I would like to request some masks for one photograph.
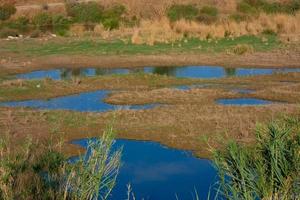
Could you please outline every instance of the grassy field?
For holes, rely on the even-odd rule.
[[[252,36],[244,36],[236,38],[212,39],[205,40],[193,39],[186,39],[172,43],[159,43],[152,46],[144,44],[139,45],[133,44],[127,40],[121,41],[123,40],[106,41],[95,38],[75,39],[69,38],[65,39],[61,38],[55,39],[48,41],[43,41],[30,39],[22,41],[3,41],[0,45],[0,53],[13,53],[31,56],[60,55],[72,55],[76,54],[93,55],[116,55],[155,54],[186,53],[217,53],[224,52],[236,54],[243,54],[253,50],[256,51],[269,51],[280,48],[282,45],[276,37],[276,36],[265,35],[260,37]],[[246,47],[242,50],[236,49],[237,45],[243,45]]]

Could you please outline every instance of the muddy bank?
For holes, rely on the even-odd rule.
[[[300,52],[296,51],[280,51],[276,52],[260,52],[252,54],[242,55],[234,55],[223,53],[217,53],[207,54],[203,53],[199,54],[179,54],[157,55],[92,55],[88,56],[84,55],[57,55],[33,57],[17,55],[12,53],[5,53],[0,56],[0,74],[4,75],[9,74],[23,73],[35,70],[50,69],[62,67],[73,68],[95,67],[104,68],[117,68],[124,67],[129,68],[147,66],[167,66],[202,65],[221,66],[230,68],[245,67],[249,67],[253,68],[257,67],[264,68],[273,68],[288,67],[293,68],[300,67]]]

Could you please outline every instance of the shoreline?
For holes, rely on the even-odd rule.
[[[278,68],[282,67],[287,68],[300,68],[300,52],[296,51],[291,51],[287,52],[258,52],[251,54],[239,55],[235,55],[223,53],[213,53],[209,54],[205,53],[191,54],[165,54],[141,55],[142,54],[133,55],[56,55],[29,57],[17,55],[15,54],[5,53],[0,56],[0,75],[9,75],[39,70],[62,68],[86,68],[90,67],[101,68],[135,68],[149,66],[155,66],[159,67],[166,66],[186,66],[190,65],[195,66],[221,66],[225,68],[237,68],[241,67],[246,68]]]

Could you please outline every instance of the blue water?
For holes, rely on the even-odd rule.
[[[15,101],[0,103],[0,106],[13,107],[25,107],[42,109],[53,110],[68,110],[86,112],[103,112],[112,110],[123,109],[131,109],[135,110],[144,109],[150,109],[156,106],[155,104],[138,105],[134,105],[122,106],[108,104],[103,101],[106,97],[109,92],[105,90],[98,90],[100,91],[89,92],[68,96],[53,98],[46,100],[33,100],[19,101]]]
[[[196,189],[201,199],[206,199],[211,186],[213,187],[217,179],[216,176],[216,172],[209,160],[195,158],[190,152],[179,150],[171,149],[154,142],[135,141],[123,140],[117,140],[114,148],[119,148],[123,146],[122,161],[122,165],[119,176],[117,180],[117,184],[113,192],[112,197],[113,200],[119,200],[126,199],[127,189],[126,185],[130,183],[132,187],[136,199],[168,200],[175,199],[176,194],[180,200],[189,199],[193,199],[194,190]],[[71,142],[86,148],[88,144],[89,139],[83,139]],[[211,196],[214,196],[214,189],[211,189]],[[76,158],[71,159],[76,161]]]
[[[217,100],[218,105],[219,104],[226,105],[264,105],[271,104],[274,102],[265,100],[253,98],[236,98],[234,99],[221,99]]]
[[[54,79],[54,80],[67,79],[71,78],[73,76],[94,76],[101,75],[122,74],[143,73],[147,73],[165,75],[177,77],[188,78],[218,78],[234,76],[245,76],[262,75],[266,75],[276,73],[300,72],[300,69],[294,68],[296,69],[286,68],[276,69],[268,68],[270,69],[258,68],[226,68],[214,66],[186,66],[182,67],[149,67],[128,69],[124,68],[114,69],[86,68],[78,69],[69,69],[65,68],[52,70],[46,70],[36,71],[28,73],[16,75],[17,78],[28,79],[40,79],[48,77]]]

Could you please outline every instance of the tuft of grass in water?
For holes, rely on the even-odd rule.
[[[120,165],[121,149],[112,153],[111,148],[114,142],[113,137],[113,131],[111,127],[104,132],[102,137],[98,138],[97,142],[92,142],[88,144],[89,156],[80,156],[78,161],[74,163],[69,162],[63,154],[59,150],[63,143],[58,143],[51,140],[47,143],[35,142],[30,137],[15,149],[11,138],[7,137],[0,138],[0,199],[6,200],[17,199],[76,199],[107,199],[111,193],[117,177]]]
[[[214,151],[214,162],[220,178],[220,184],[221,190],[225,199],[243,199],[247,200],[264,199],[284,200],[300,198],[300,143],[299,120],[289,118],[283,122],[272,122],[266,127],[262,126],[257,129],[257,144],[253,147],[247,147],[240,145],[235,142],[230,142],[224,152],[218,151]]]

